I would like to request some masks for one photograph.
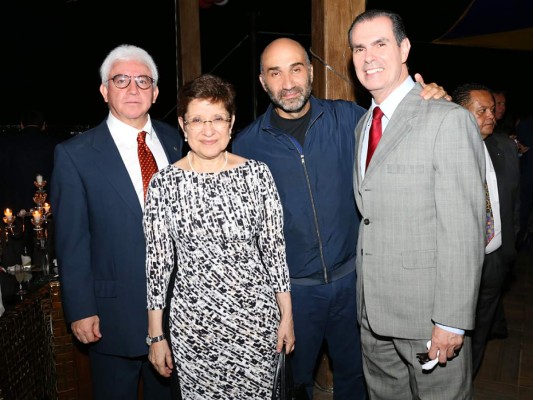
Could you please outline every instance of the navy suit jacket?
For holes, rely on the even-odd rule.
[[[51,203],[56,229],[56,249],[65,317],[70,322],[98,314],[100,321],[101,340],[91,345],[95,351],[121,356],[134,357],[146,354],[148,350],[145,341],[147,330],[147,312],[145,262],[145,241],[142,223],[142,209],[126,168],[105,121],[96,127],[56,146],[51,193]],[[171,164],[182,157],[182,140],[178,130],[164,123],[152,120],[152,124]]]

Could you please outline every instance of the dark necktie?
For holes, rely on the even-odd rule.
[[[494,219],[491,205],[490,196],[487,183],[485,183],[486,205],[486,246],[493,238],[495,233],[494,226]]]
[[[374,107],[373,112],[372,123],[369,132],[368,148],[367,152],[366,163],[366,168],[368,168],[369,163],[376,148],[381,138],[382,134],[382,119],[383,113],[379,107]]]
[[[138,135],[137,139],[138,147],[138,156],[141,169],[142,176],[143,188],[144,197],[146,197],[147,189],[149,182],[151,178],[158,170],[157,164],[153,155],[149,148],[146,144],[145,139],[147,132],[141,131]]]

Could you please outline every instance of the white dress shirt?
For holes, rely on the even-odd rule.
[[[385,134],[388,123],[392,117],[392,115],[399,104],[408,93],[415,85],[415,83],[409,75],[408,78],[385,99],[382,104],[377,105],[373,98],[369,112],[372,116],[373,110],[378,105],[384,114],[381,121],[382,123],[382,136]],[[369,132],[373,118],[369,118],[367,125],[364,130],[362,146],[360,172],[361,170],[361,178],[364,179],[366,168],[366,161],[368,148]]]
[[[119,120],[109,112],[107,120],[107,124],[113,139],[118,149],[136,192],[142,209],[144,210],[144,196],[141,170],[138,155],[138,148],[137,141],[138,133],[143,130],[147,132],[145,141],[154,156],[159,170],[165,167],[169,164],[166,154],[152,126],[149,115],[146,125],[140,130],[129,125]]]

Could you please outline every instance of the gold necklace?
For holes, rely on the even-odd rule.
[[[211,173],[216,174],[218,174],[223,171],[226,167],[228,162],[228,158],[227,151],[225,151],[224,154],[224,160],[223,164],[219,170]],[[187,154],[187,158],[188,164],[191,170],[192,171],[196,173],[200,173],[194,169],[192,165],[191,152],[190,150]]]

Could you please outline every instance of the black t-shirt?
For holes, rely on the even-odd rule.
[[[274,126],[297,139],[300,144],[304,146],[305,137],[311,116],[311,108],[304,116],[296,119],[287,119],[280,116],[275,112],[272,113],[271,122]]]

